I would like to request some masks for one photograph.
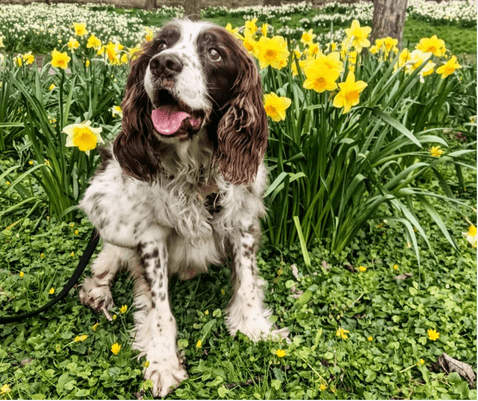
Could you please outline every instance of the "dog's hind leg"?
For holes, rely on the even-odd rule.
[[[113,320],[108,312],[114,305],[110,288],[112,281],[117,273],[122,269],[126,267],[132,257],[134,257],[134,252],[127,249],[118,247],[105,242],[101,252],[91,266],[92,276],[85,279],[79,293],[81,303],[85,304],[95,311],[104,313],[108,320]]]

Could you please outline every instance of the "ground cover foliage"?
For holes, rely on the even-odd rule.
[[[305,3],[277,8],[205,9],[202,16],[225,26],[248,47],[260,66],[265,93],[264,106],[270,118],[270,140],[267,158],[271,184],[265,199],[270,213],[264,223],[264,240],[258,265],[268,285],[266,299],[277,325],[290,328],[292,344],[269,341],[254,344],[241,334],[231,339],[224,324],[224,311],[231,293],[229,268],[211,267],[211,273],[185,282],[172,279],[171,288],[172,309],[178,323],[178,344],[185,358],[190,378],[167,398],[288,399],[368,399],[401,398],[432,399],[476,399],[476,386],[455,373],[445,372],[436,361],[444,352],[476,369],[476,248],[476,129],[476,19],[469,18],[472,2],[443,3],[431,12],[423,1],[410,1],[403,49],[398,49],[390,37],[367,45],[370,4],[351,6],[333,3],[317,11]],[[150,40],[155,25],[183,14],[178,7],[147,12],[96,5],[43,5],[15,6],[0,9],[0,148],[3,156],[0,162],[0,302],[3,316],[32,310],[50,300],[66,283],[86,245],[91,225],[75,208],[98,162],[97,144],[111,141],[121,125],[121,99],[130,61],[138,49],[138,40]],[[40,399],[45,398],[151,398],[150,384],[141,377],[146,360],[137,360],[132,349],[132,282],[121,274],[112,289],[116,301],[115,320],[111,322],[80,305],[76,288],[64,301],[42,317],[0,327],[0,398]],[[89,142],[75,142],[74,129],[88,134]],[[330,78],[319,73],[327,66]]]

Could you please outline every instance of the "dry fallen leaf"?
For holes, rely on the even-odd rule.
[[[393,278],[396,280],[404,280],[408,278],[413,277],[413,274],[411,273],[406,273],[399,275]]]
[[[438,357],[438,362],[444,371],[448,373],[452,372],[456,372],[461,376],[468,381],[470,387],[474,387],[474,381],[476,376],[471,366],[467,364],[455,359],[451,357],[444,352],[443,355]]]

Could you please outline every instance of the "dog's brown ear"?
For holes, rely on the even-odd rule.
[[[122,129],[114,143],[114,154],[123,169],[125,173],[145,181],[152,181],[156,175],[158,168],[158,164],[153,156],[152,143],[156,140],[153,136],[153,126],[151,120],[152,105],[144,88],[144,78],[150,59],[148,52],[153,42],[146,42],[143,46],[140,54],[131,62],[131,70],[127,81],[124,98],[122,104],[123,115],[122,124]]]
[[[262,87],[258,70],[255,63],[239,41],[235,41],[236,53],[239,57],[240,70],[233,88],[233,99],[225,106],[225,112],[218,125],[217,134],[218,140],[216,158],[221,173],[227,181],[236,184],[247,184],[254,180],[267,148],[268,132],[267,118],[262,100]]]

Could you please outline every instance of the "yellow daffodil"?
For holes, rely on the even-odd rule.
[[[272,93],[264,95],[264,106],[266,113],[272,120],[277,122],[283,120],[285,120],[286,116],[286,110],[291,104],[291,99],[284,97],[280,97],[273,92]]]
[[[425,53],[418,49],[416,49],[410,53],[410,58],[405,67],[405,72],[409,74],[413,73],[413,72],[423,64],[431,57],[432,53],[428,52],[429,53]]]
[[[322,54],[320,50],[319,44],[310,42],[312,43],[310,43],[308,44],[307,49],[306,51],[309,56],[313,56],[317,55]]]
[[[73,51],[73,50],[78,49],[79,45],[80,45],[78,41],[75,38],[71,37],[70,37],[68,42],[67,45],[69,49]]]
[[[86,35],[88,32],[86,28],[86,23],[73,23],[74,28],[75,32],[76,35],[81,37]]]
[[[35,58],[31,51],[22,55],[23,63],[24,61],[25,65],[30,65],[34,62]]]
[[[348,339],[347,333],[351,333],[349,331],[342,328],[338,328],[336,332],[336,336],[339,337],[340,337],[344,340]]]
[[[466,233],[462,233],[466,239],[472,246],[474,248],[478,247],[477,246],[477,228],[475,225],[471,224],[467,232]]]
[[[317,36],[313,33],[313,29],[310,29],[310,30],[303,32],[303,33],[300,40],[303,44],[304,46],[312,44],[313,39]]]
[[[266,36],[262,36],[255,46],[254,51],[254,55],[259,61],[260,67],[263,69],[271,65],[274,69],[279,69],[283,68],[286,64],[290,53],[287,48],[287,43],[284,38],[280,36],[276,36],[272,38],[267,38]]]
[[[68,135],[66,142],[66,147],[78,147],[80,151],[84,151],[88,156],[90,151],[91,150],[95,149],[98,143],[104,143],[104,142],[100,134],[103,128],[93,128],[90,121],[86,121],[86,122],[78,124],[73,124],[66,126],[62,131]]]
[[[422,69],[419,74],[420,76],[420,82],[423,83],[424,83],[424,77],[430,75],[434,72],[434,67],[435,69],[436,64],[430,60],[429,60]]]
[[[304,89],[312,89],[320,93],[321,93],[327,90],[332,91],[337,88],[336,80],[338,79],[343,69],[343,64],[340,60],[340,56],[338,52],[333,52],[327,55],[319,54],[316,59],[310,59],[304,66],[304,72],[306,79],[303,84]]]
[[[141,51],[141,47],[133,47],[128,49],[128,55],[130,59],[131,60],[132,60],[137,57],[140,53]]]
[[[23,65],[23,59],[21,55],[17,55],[19,56],[15,57],[15,59],[14,59],[16,64],[20,67]]]
[[[394,66],[394,72],[399,68],[404,66],[407,65],[408,62],[411,61],[411,55],[410,51],[406,48],[404,48],[400,53],[397,63]]]
[[[145,36],[145,40],[149,42],[150,41],[152,41],[154,37],[154,33],[152,29],[148,28],[145,28],[146,32]]]
[[[94,34],[91,34],[89,38],[88,39],[86,46],[88,48],[93,48],[94,50],[98,50],[101,48],[102,44],[101,40],[97,38]]]
[[[119,106],[113,106],[112,109],[112,115],[113,117],[118,116],[120,118],[124,117],[123,116],[122,108]]]
[[[120,312],[124,314],[127,312],[128,308],[128,307],[127,305],[123,305],[120,309]]]
[[[430,155],[433,157],[437,158],[441,157],[444,152],[444,151],[440,149],[440,146],[435,146],[430,149]]]
[[[68,64],[71,59],[66,52],[60,52],[55,49],[51,52],[52,61],[51,59],[51,65],[54,67],[61,68],[65,70],[68,66]]]
[[[228,23],[225,28],[228,32],[236,38],[242,40],[245,38],[240,34],[239,33],[239,28],[232,28],[232,25],[229,23]]]
[[[90,65],[90,61],[88,58],[85,62],[85,66],[87,69]]]
[[[263,36],[267,36],[268,32],[269,25],[266,23],[264,23],[261,27],[260,29]]]
[[[114,355],[118,355],[118,353],[119,353],[121,349],[121,345],[117,343],[114,343],[111,347],[111,351]]]
[[[245,27],[244,34],[246,37],[249,36],[253,35],[258,31],[258,27],[256,26],[257,18],[253,18],[255,19],[245,21]]]
[[[433,341],[435,341],[439,338],[440,334],[434,329],[429,329],[428,331],[427,329],[428,338]]]
[[[285,351],[281,349],[279,349],[276,351],[276,355],[280,358],[282,358],[287,355]]]
[[[443,57],[446,51],[445,42],[441,39],[434,35],[430,38],[422,38],[418,44],[416,45],[416,49],[420,50],[425,53],[431,53],[438,57]]]
[[[255,53],[254,52],[255,47],[257,43],[252,36],[245,36],[243,42],[243,44],[247,51],[251,54]]]
[[[456,56],[452,56],[447,62],[436,70],[436,73],[441,75],[442,79],[443,79],[454,73],[456,69],[459,69],[463,67],[458,63],[457,64],[457,60]]]
[[[359,96],[362,91],[367,87],[367,83],[363,81],[355,81],[355,75],[353,72],[349,72],[346,81],[342,83],[339,83],[340,91],[335,97],[333,102],[333,106],[339,108],[344,107],[343,114],[347,113],[351,108],[359,103]]]
[[[353,20],[350,28],[346,28],[345,31],[347,36],[350,40],[350,45],[354,47],[360,53],[364,47],[366,48],[370,46],[370,42],[368,39],[369,34],[371,33],[371,27],[361,27],[358,20]]]

